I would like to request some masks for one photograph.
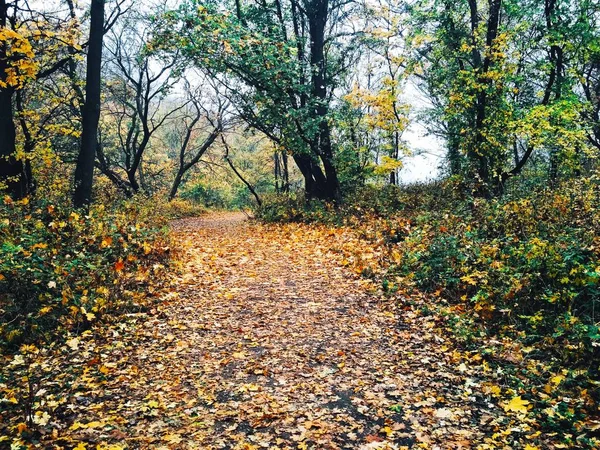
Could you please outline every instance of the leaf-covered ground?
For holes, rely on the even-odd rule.
[[[452,338],[441,331],[442,317],[426,313],[414,300],[385,298],[367,281],[352,270],[357,258],[378,258],[363,249],[367,245],[347,229],[294,224],[262,225],[244,220],[244,215],[225,214],[178,221],[174,226],[174,240],[182,250],[183,267],[157,306],[100,330],[88,331],[56,347],[52,353],[37,354],[32,379],[40,384],[33,390],[38,403],[35,419],[39,431],[29,437],[52,449],[51,443],[65,448],[334,449],[423,448],[430,449],[555,448],[528,417],[528,402],[515,393],[500,400],[503,373],[491,370],[478,354],[464,354],[453,347]],[[18,430],[26,441],[28,429],[23,423]]]

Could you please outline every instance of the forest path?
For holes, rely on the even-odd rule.
[[[483,442],[482,424],[492,421],[472,392],[473,380],[460,372],[450,345],[434,331],[436,318],[398,307],[395,302],[373,295],[373,287],[344,266],[340,249],[354,244],[345,230],[305,225],[261,225],[246,220],[241,214],[223,214],[175,222],[172,236],[184,250],[182,272],[175,284],[176,292],[168,295],[157,314],[150,316],[136,336],[134,355],[127,356],[127,365],[134,368],[126,404],[121,397],[115,410],[124,421],[117,434],[135,447],[148,448],[253,449],[264,448],[281,449],[472,448],[474,442]],[[123,396],[122,384],[109,383],[106,387]]]

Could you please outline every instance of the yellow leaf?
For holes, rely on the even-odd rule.
[[[48,306],[44,307],[39,310],[39,314],[40,316],[44,315],[48,313],[52,310],[52,308],[51,306]]]
[[[66,341],[67,346],[73,350],[77,350],[79,345],[79,339],[76,337]]]
[[[176,434],[169,434],[163,437],[163,439],[164,441],[175,444],[182,442],[182,439],[180,435]]]
[[[96,428],[103,427],[106,425],[102,422],[98,421],[93,421],[88,423],[84,426],[87,428]]]
[[[528,410],[527,406],[531,402],[521,399],[521,395],[516,397],[512,398],[510,402],[509,402],[504,406],[504,410],[507,412],[511,411],[512,412],[520,413],[525,414]]]
[[[526,445],[524,450],[539,450],[539,447],[528,444]]]

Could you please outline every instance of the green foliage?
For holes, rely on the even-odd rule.
[[[490,2],[487,7],[481,2],[450,3],[444,0],[421,0],[412,7],[410,41],[414,56],[415,69],[421,76],[422,86],[433,100],[430,130],[446,139],[451,173],[467,176],[465,180],[484,196],[501,194],[504,181],[520,171],[533,153],[544,155],[550,160],[551,179],[556,179],[558,171],[572,175],[587,156],[597,149],[588,137],[598,118],[591,118],[588,111],[593,98],[588,95],[593,77],[588,54],[580,49],[593,47],[592,42],[597,39],[596,8],[586,1],[572,3],[561,0],[544,4],[526,1]]]
[[[54,339],[66,330],[82,331],[100,316],[140,305],[140,301],[153,291],[152,281],[162,273],[169,251],[164,234],[160,230],[164,223],[153,214],[150,205],[140,199],[111,207],[95,206],[87,213],[44,200],[13,202],[7,196],[0,208],[0,311],[2,318],[0,329],[0,347],[4,349],[16,349],[20,344]]]
[[[225,193],[221,189],[203,184],[198,183],[185,190],[182,194],[183,198],[192,200],[192,201],[206,205],[209,208],[224,208],[228,205],[228,200]]]
[[[563,358],[581,362],[598,352],[599,337],[595,314],[600,299],[600,216],[597,207],[600,201],[600,181],[596,176],[569,182],[555,189],[539,188],[533,190],[513,189],[515,193],[493,200],[474,199],[462,196],[461,185],[451,179],[445,182],[401,188],[388,187],[378,192],[377,188],[367,187],[353,193],[354,200],[337,209],[322,203],[306,203],[301,199],[270,199],[257,214],[266,221],[316,221],[353,226],[383,252],[379,274],[389,290],[392,285],[413,286],[422,290],[436,293],[472,311],[490,331],[508,332],[514,335],[524,331],[530,342],[540,342]]]
[[[432,291],[441,289],[446,296],[458,302],[464,302],[491,324],[508,323],[540,339],[547,336],[561,352],[565,351],[578,359],[596,352],[594,311],[600,298],[600,254],[597,248],[600,237],[597,232],[599,217],[596,206],[600,197],[597,178],[589,178],[565,185],[556,190],[540,189],[524,197],[507,197],[496,200],[447,203],[434,212],[413,211],[411,217],[412,231],[394,249],[402,254],[395,271],[413,282],[420,288]]]
[[[263,200],[263,205],[255,208],[255,216],[262,221],[269,223],[270,222],[286,223],[291,222],[302,222],[306,223],[315,222],[320,222],[335,223],[340,217],[335,214],[335,208],[331,204],[318,200],[307,201],[304,196],[300,195],[271,194],[265,196]]]

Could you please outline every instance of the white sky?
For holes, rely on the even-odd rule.
[[[431,180],[439,176],[439,167],[442,162],[444,154],[444,144],[442,140],[434,136],[428,135],[426,130],[422,123],[417,120],[417,112],[428,106],[428,102],[410,79],[405,88],[404,97],[404,101],[412,106],[411,119],[410,125],[404,133],[403,138],[407,143],[414,156],[405,157],[403,160],[404,165],[399,174],[400,183],[408,183]]]

